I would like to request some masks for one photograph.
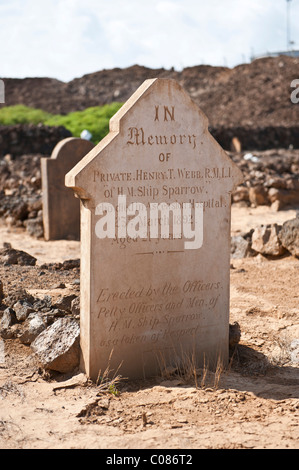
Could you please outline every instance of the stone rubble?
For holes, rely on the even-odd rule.
[[[0,321],[0,338],[7,339],[17,339],[22,343],[28,346],[32,347],[33,352],[37,355],[40,363],[44,368],[64,372],[70,371],[77,365],[78,353],[78,340],[80,332],[79,320],[80,308],[79,298],[74,294],[62,296],[56,301],[52,301],[51,296],[47,295],[42,298],[35,298],[23,289],[10,292],[8,296],[4,291],[0,304],[3,311]],[[53,342],[50,348],[49,342]],[[52,356],[50,360],[48,353]]]
[[[236,188],[232,194],[232,203],[242,205],[255,207],[261,205],[266,205],[277,211],[290,206],[295,206],[299,204],[299,150],[274,149],[265,151],[257,151],[250,154],[243,152],[239,153],[228,152],[233,161],[239,166],[244,176],[244,183]],[[43,218],[41,190],[41,182],[40,159],[42,154],[31,154],[14,157],[8,153],[2,160],[0,157],[0,217],[7,226],[24,228],[30,236],[37,238],[43,238]]]
[[[252,235],[252,239],[251,246],[253,250],[263,255],[278,256],[282,255],[285,251],[278,237],[278,234],[282,227],[274,223],[274,224],[261,225],[255,229]]]
[[[244,176],[244,183],[236,188],[232,195],[232,203],[241,203],[248,206],[256,207],[260,205],[265,205],[269,206],[274,210],[280,210],[286,207],[299,204],[299,154],[298,150],[273,149],[264,151],[256,151],[251,154],[245,153],[235,153],[229,152],[229,154],[242,171]]]
[[[299,207],[299,151],[278,149],[248,153],[228,153],[243,172],[244,183],[236,188],[232,195],[232,203],[247,206],[269,205],[272,210],[280,210],[289,207]],[[24,228],[32,237],[43,237],[40,168],[40,155],[26,154],[18,157],[7,155],[0,160],[0,219],[9,226]],[[75,321],[79,324],[80,308],[80,296],[62,296],[60,300],[52,303],[51,297],[47,296],[43,299],[35,298],[24,290],[5,293],[0,279],[0,337],[7,339],[15,338],[29,346],[43,334],[44,339],[50,326],[63,319]],[[261,255],[272,258],[291,255],[299,258],[299,217],[286,222],[281,226],[277,224],[264,225],[251,230],[247,233],[241,233],[231,238],[231,259]],[[0,250],[0,262],[8,266],[14,264],[29,266],[36,266],[36,259],[27,253],[14,249],[7,242]],[[51,263],[40,266],[42,270],[64,271],[80,267],[80,259],[63,261],[63,263]],[[293,355],[298,354],[298,348],[296,344]],[[49,361],[45,367],[52,368]],[[234,330],[230,326],[231,334]],[[48,344],[46,338],[44,344]]]
[[[231,257],[236,259],[259,255],[267,256],[277,258],[284,255],[292,255],[299,259],[299,216],[294,219],[288,220],[282,225],[274,223],[272,224],[260,225],[246,234],[241,234],[231,237]]]
[[[4,339],[17,339],[24,344],[30,346],[39,359],[42,366],[47,369],[63,372],[70,371],[78,365],[79,358],[80,314],[80,295],[66,294],[53,302],[51,296],[47,295],[42,298],[35,298],[24,289],[20,289],[6,293],[3,288],[3,284],[0,279],[0,303],[2,314],[0,321],[0,336]],[[291,255],[299,258],[299,217],[286,222],[281,226],[277,224],[271,224],[263,225],[240,235],[231,238],[231,259],[252,256],[256,256],[260,253],[265,256],[277,258],[286,255]],[[80,267],[80,260],[67,260],[62,263],[53,263],[42,265],[41,269],[66,270]],[[230,331],[230,348],[234,347],[240,341],[241,333],[239,324],[229,325]],[[23,252],[18,253],[6,243],[5,247],[0,253],[12,253],[12,261],[32,259],[29,254]],[[296,342],[293,346],[293,357],[298,356],[298,346]],[[7,259],[1,255],[0,263],[7,263]],[[59,283],[59,289],[66,286]]]
[[[266,205],[277,211],[290,206],[298,206],[299,202],[299,149],[273,149],[264,151],[242,152],[227,152],[232,159],[242,171],[244,178],[244,183],[236,188],[232,194],[232,203],[242,205],[255,207],[261,205]],[[43,225],[43,218],[40,158],[45,155],[39,154],[25,154],[18,156],[7,154],[4,158],[0,158],[0,218],[7,226],[24,228],[31,237],[38,238],[43,238],[44,234]]]
[[[22,329],[22,331],[18,337],[21,343],[30,345],[38,336],[39,334],[47,328],[46,323],[43,318],[43,316],[39,313],[35,312],[30,314],[24,322]]]

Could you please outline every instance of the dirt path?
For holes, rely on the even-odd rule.
[[[189,376],[158,377],[148,382],[130,383],[124,381],[116,384],[116,390],[102,390],[88,382],[83,374],[47,377],[39,371],[29,347],[23,345],[16,340],[4,340],[5,360],[0,361],[0,448],[83,448],[122,449],[171,449],[236,448],[299,449],[299,365],[291,360],[291,342],[299,337],[298,315],[299,311],[299,260],[289,257],[269,261],[262,257],[233,260],[231,272],[231,299],[230,322],[238,321],[241,327],[241,341],[234,354],[229,368],[213,373],[198,369],[196,379],[191,368]],[[0,242],[9,240],[14,248],[22,249],[37,257],[39,263],[79,258],[79,242],[49,242],[37,241],[15,232],[8,233],[2,226],[0,230]],[[53,279],[49,273],[39,277],[39,267],[22,267],[6,269],[2,266],[0,273],[5,285],[22,276],[24,287],[50,292],[51,286],[61,279],[72,289],[72,280],[77,274],[56,273]],[[273,213],[265,208],[260,207],[256,209],[232,208],[232,232],[245,231],[262,222],[282,222],[295,216],[295,211]]]

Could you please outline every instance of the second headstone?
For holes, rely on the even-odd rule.
[[[69,188],[65,187],[65,174],[78,163],[94,146],[92,142],[79,138],[72,137],[61,140],[54,148],[50,158],[41,157],[42,194],[44,235],[45,240],[68,239],[80,240],[80,202],[78,198],[74,197],[74,193]]]

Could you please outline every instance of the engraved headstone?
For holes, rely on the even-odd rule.
[[[73,191],[65,186],[65,174],[72,168],[94,147],[94,143],[79,138],[72,137],[61,140],[54,148],[50,158],[41,158],[42,193],[43,211],[44,238],[47,240],[66,239],[73,239],[78,240],[80,237],[80,203],[79,199],[75,197]]]
[[[110,121],[110,133],[66,175],[66,185],[74,190],[81,199],[81,367],[94,381],[108,367],[126,377],[139,378],[154,375],[166,366],[178,367],[193,360],[194,366],[215,367],[219,360],[225,365],[228,359],[229,342],[230,207],[232,190],[242,179],[241,172],[210,134],[206,116],[175,81],[164,79],[146,80]]]

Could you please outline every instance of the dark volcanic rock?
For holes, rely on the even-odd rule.
[[[13,264],[22,265],[22,266],[26,265],[35,266],[36,262],[36,258],[21,250],[17,250],[12,248],[4,248],[0,250],[0,263],[7,264],[5,265]]]
[[[33,153],[38,153],[50,155],[55,146],[59,141],[72,135],[67,129],[61,126],[55,127],[45,126],[41,124],[37,125],[29,124],[18,124],[11,126],[4,126],[0,125],[0,156],[3,156],[7,154],[11,154],[15,156]]]

